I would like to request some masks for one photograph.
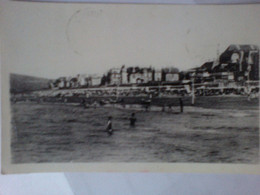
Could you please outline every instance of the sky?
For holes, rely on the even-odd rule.
[[[9,0],[4,9],[0,10],[1,34],[1,49],[2,67],[9,72],[47,78],[57,78],[61,76],[71,76],[79,74],[103,74],[112,67],[131,66],[152,66],[156,68],[169,67],[176,67],[180,70],[185,70],[202,64],[217,57],[217,49],[221,53],[231,44],[255,44],[260,46],[260,26],[259,22],[260,14],[260,5],[220,6],[208,6],[130,5],[73,4],[37,3],[15,2]]]

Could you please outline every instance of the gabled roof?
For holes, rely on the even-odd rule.
[[[259,47],[256,45],[245,45],[233,44],[229,46],[226,50],[227,51],[246,51],[255,50],[259,50]]]
[[[220,63],[226,63],[230,62],[231,58],[231,56],[235,53],[240,53],[242,51],[246,53],[248,53],[250,51],[259,51],[259,47],[256,45],[240,45],[236,44],[238,45],[232,44],[234,45],[231,45],[221,54],[219,59]]]

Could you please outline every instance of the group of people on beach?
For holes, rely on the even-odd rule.
[[[108,119],[106,127],[106,131],[110,137],[113,133],[112,122],[112,116],[109,116]],[[132,113],[129,119],[130,124],[129,122],[130,127],[135,127],[135,124],[137,120],[135,116],[135,113]],[[183,102],[181,98],[179,98],[180,104],[180,111],[182,114],[183,110],[183,106],[184,108]]]
[[[184,107],[183,101],[182,98],[179,98],[180,112],[181,113],[183,113]],[[172,111],[172,106],[175,106],[172,104],[168,104],[168,107],[169,111]],[[165,108],[165,104],[162,108],[163,113],[166,109]]]
[[[113,133],[112,122],[112,116],[110,116],[109,115],[108,120],[106,127],[106,131],[110,137]],[[135,113],[132,113],[130,118],[129,119],[130,123],[130,127],[135,127],[135,123],[137,119],[136,120]]]

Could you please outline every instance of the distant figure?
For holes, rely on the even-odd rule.
[[[86,103],[86,101],[84,97],[81,101],[81,105],[85,108],[87,108]]]
[[[130,119],[130,125],[131,127],[135,127],[136,117],[135,118],[135,113],[132,113]]]
[[[144,106],[145,108],[146,113],[149,109],[149,105],[147,104]]]
[[[180,112],[183,113],[183,103],[182,98],[179,98],[180,108]]]
[[[162,108],[162,112],[166,111],[165,110],[165,105],[163,105]]]
[[[247,97],[247,101],[251,101],[251,94],[248,94]]]
[[[108,118],[107,127],[106,125],[106,130],[109,136],[111,136],[113,134],[112,123],[112,118],[110,115]]]
[[[172,105],[170,103],[168,106],[168,110],[171,111],[172,111]]]
[[[143,99],[142,98],[141,103],[145,109],[145,111],[148,111],[151,104],[151,99]]]
[[[97,107],[97,103],[98,104],[95,100],[93,104],[94,105],[94,109],[98,108]]]

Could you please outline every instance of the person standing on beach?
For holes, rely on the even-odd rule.
[[[183,113],[183,103],[182,98],[179,98],[180,108],[180,112]]]
[[[84,97],[81,101],[81,105],[85,108],[88,107],[86,105],[86,101]]]
[[[106,130],[109,136],[111,136],[113,134],[112,123],[112,118],[110,115],[108,118],[107,127],[106,125]]]
[[[165,103],[162,107],[162,112],[166,111],[165,110]]]
[[[172,112],[170,111],[172,111],[172,106],[173,106],[171,102],[168,106],[168,111]]]
[[[135,127],[136,117],[135,118],[135,113],[132,113],[130,119],[130,127]]]

